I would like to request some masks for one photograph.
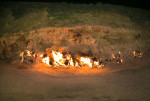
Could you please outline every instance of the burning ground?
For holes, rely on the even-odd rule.
[[[16,33],[12,36],[8,37],[2,37],[1,40],[1,59],[6,60],[14,61],[18,62],[21,61],[24,63],[44,63],[50,66],[58,67],[59,66],[70,66],[81,67],[87,65],[90,67],[95,67],[100,68],[106,66],[110,67],[111,65],[116,64],[129,63],[137,61],[138,62],[142,60],[143,56],[143,52],[147,52],[142,47],[144,44],[141,39],[136,39],[135,37],[139,35],[140,31],[140,30],[134,31],[136,30],[121,28],[115,28],[100,26],[76,26],[78,27],[70,28],[44,28],[31,31],[27,33]]]
[[[138,9],[118,6],[99,4],[94,5],[66,4],[65,3],[59,4],[33,3],[17,3],[6,5],[10,3],[5,3],[0,9],[2,16],[0,16],[1,25],[0,36],[0,101],[8,101],[12,100],[17,101],[40,101],[42,100],[47,101],[52,100],[57,101],[59,100],[64,101],[68,100],[95,101],[99,100],[104,101],[149,101],[150,88],[149,83],[150,81],[149,74],[149,57],[150,27],[149,11]]]
[[[6,60],[25,63],[29,64],[32,63],[43,63],[54,67],[63,66],[67,67],[68,66],[81,67],[86,66],[100,68],[106,66],[110,66],[113,64],[119,64],[124,63],[133,62],[142,60],[143,55],[141,46],[142,46],[141,40],[135,42],[138,44],[136,44],[126,40],[133,40],[135,36],[129,35],[131,36],[127,35],[132,33],[137,34],[135,33],[139,34],[140,31],[129,30],[122,28],[123,29],[118,28],[114,29],[108,27],[96,26],[77,26],[79,27],[71,28],[45,28],[37,30],[31,31],[30,31],[26,37],[25,34],[27,33],[16,33],[12,36],[5,38],[7,37],[2,37],[1,42],[1,59]],[[94,33],[96,32],[100,34],[96,36],[90,33]],[[118,34],[113,34],[115,33],[121,33],[122,35],[118,37]],[[123,40],[119,39],[122,38],[123,34],[124,36]],[[100,41],[102,40],[106,42],[104,42]],[[111,41],[113,40],[114,42]]]

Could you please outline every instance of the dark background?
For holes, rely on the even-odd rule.
[[[70,3],[85,4],[95,4],[99,2],[107,4],[120,5],[126,6],[129,7],[139,8],[146,9],[150,9],[149,3],[148,0],[2,0],[5,1],[10,1],[17,2],[15,1],[19,2],[23,2],[21,1],[26,2],[44,2],[55,3],[59,3],[63,2]]]

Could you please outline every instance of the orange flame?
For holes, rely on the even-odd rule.
[[[69,61],[69,65],[74,66],[73,60],[72,57]]]
[[[50,65],[49,62],[50,62],[50,58],[48,57],[46,57],[42,59],[42,62],[48,65]]]
[[[90,58],[92,57],[84,57],[76,58],[74,61],[71,55],[67,52],[68,53],[64,55],[60,52],[59,52],[52,50],[52,53],[48,54],[50,55],[44,54],[46,55],[42,54],[37,56],[41,59],[41,62],[49,66],[66,66],[64,67],[68,66],[81,67],[85,65],[89,66],[90,67],[95,67],[100,68],[104,66],[103,61],[102,63],[101,59],[94,60]],[[24,51],[26,52],[22,52],[20,53],[21,61],[24,62],[25,56],[31,57],[32,59],[32,57],[36,58],[37,57],[36,53],[32,52],[28,50]],[[117,61],[115,62],[119,64],[124,62],[123,61],[120,57],[121,56],[117,57],[113,54],[112,53],[112,58],[110,58],[114,61],[115,60]],[[133,55],[136,56],[140,57],[142,54],[143,53],[133,51]],[[122,52],[118,52],[119,56],[121,53]]]
[[[61,52],[52,51],[53,56],[54,60],[54,64],[57,66],[65,66],[64,61],[65,63],[65,59],[63,58],[63,54],[59,53]]]
[[[22,63],[24,60],[24,52],[21,52],[20,55]]]
[[[115,59],[115,55],[113,53],[112,55],[112,59]]]
[[[36,57],[36,53],[32,54],[34,53],[28,50],[25,51],[27,52],[21,52],[20,55],[22,63],[23,62],[25,58],[24,54],[25,56],[25,53],[26,53],[26,56],[31,57],[37,58]]]
[[[27,56],[33,56],[31,55],[32,53],[32,52],[28,50],[26,50],[27,54]]]
[[[88,58],[81,57],[80,60],[82,65],[86,64],[87,65],[91,67],[92,67],[91,59],[87,57]]]

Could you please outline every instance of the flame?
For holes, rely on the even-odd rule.
[[[69,65],[74,66],[73,60],[72,57],[69,61]]]
[[[36,53],[32,54],[34,53],[28,50],[24,51],[26,52],[22,52],[20,53],[21,61],[24,62],[26,56],[30,57],[31,58],[36,58],[37,54],[36,56]]]
[[[48,57],[46,57],[42,59],[42,62],[48,65],[50,65],[49,62],[50,62],[50,58]]]
[[[31,55],[32,53],[32,52],[28,50],[26,50],[27,54],[27,56],[33,56]]]
[[[118,54],[121,55],[121,52],[119,50]]]
[[[103,64],[99,64],[99,61],[94,61],[94,65],[99,68],[103,67],[104,65]]]
[[[80,56],[81,57],[72,58],[71,54],[68,53],[68,52],[65,54],[61,54],[63,53],[52,50],[52,52],[50,53],[44,53],[40,55],[37,56],[37,54],[28,50],[24,50],[26,51],[20,53],[21,60],[22,62],[26,62],[25,58],[26,59],[30,59],[28,60],[36,59],[36,57],[39,57],[40,61],[45,64],[49,66],[55,66],[53,67],[59,66],[63,66],[67,67],[65,66],[81,67],[87,65],[85,66],[94,67],[100,68],[104,66],[104,64],[106,65],[106,63],[104,63],[103,65],[103,61],[102,58],[97,59],[95,60],[90,57],[86,57]],[[110,59],[113,63],[117,63],[118,64],[123,63],[123,59],[121,57],[121,52],[119,51],[118,53],[114,54],[113,53]],[[141,52],[133,51],[132,53],[134,57],[138,58],[142,57],[142,53]],[[27,56],[28,58],[25,57]],[[33,61],[32,62],[33,64]]]
[[[33,57],[36,57],[36,54],[33,54]]]
[[[123,59],[120,59],[121,63],[123,63]]]
[[[115,55],[113,53],[112,55],[112,59],[115,59]]]
[[[135,57],[141,58],[142,57],[142,53],[140,52],[133,51],[132,53],[134,58]]]
[[[82,57],[80,59],[82,65],[86,64],[87,65],[91,67],[92,67],[92,64],[90,58],[86,57],[88,58]]]
[[[76,63],[74,63],[72,58],[70,54],[68,52],[67,54],[65,58],[64,58],[62,53],[54,51],[52,51],[52,56],[54,61],[53,62],[54,65],[57,66],[79,66],[77,61],[74,62]],[[50,60],[49,56],[45,57],[44,58],[42,53],[41,55],[38,56],[41,58],[42,58],[42,62],[48,65],[50,65],[49,62],[50,64]],[[68,62],[66,65],[65,62],[68,61]]]
[[[77,61],[75,61],[75,65],[76,67],[79,66],[79,65]]]
[[[132,52],[134,57],[135,55],[136,57],[136,52],[135,51]]]
[[[57,66],[62,66],[60,65],[65,66],[64,61],[65,63],[65,59],[63,58],[63,54],[59,53],[61,52],[52,51],[53,56],[54,60],[54,64]]]
[[[20,55],[22,63],[24,60],[24,52],[21,52]]]
[[[38,56],[42,58],[43,56],[43,54],[40,54],[42,55]]]

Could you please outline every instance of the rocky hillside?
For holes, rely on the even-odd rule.
[[[35,52],[45,52],[47,48],[55,50],[62,49],[65,53],[66,51],[74,55],[76,54],[83,55],[92,56],[100,58],[101,57],[106,59],[110,57],[114,53],[122,52],[122,58],[126,61],[130,61],[130,58],[133,51],[142,52],[145,57],[149,56],[148,51],[149,53],[150,48],[149,44],[150,40],[150,21],[149,17],[150,15],[150,11],[139,9],[123,7],[123,6],[106,5],[100,3],[95,5],[91,4],[87,5],[88,4],[68,4],[64,3],[60,4],[34,3],[27,3],[22,2],[20,3],[16,3],[4,2],[0,9],[2,13],[0,17],[1,25],[0,36],[1,34],[0,41],[0,60],[8,60],[10,61],[18,59],[18,57],[21,51],[29,50]]]

